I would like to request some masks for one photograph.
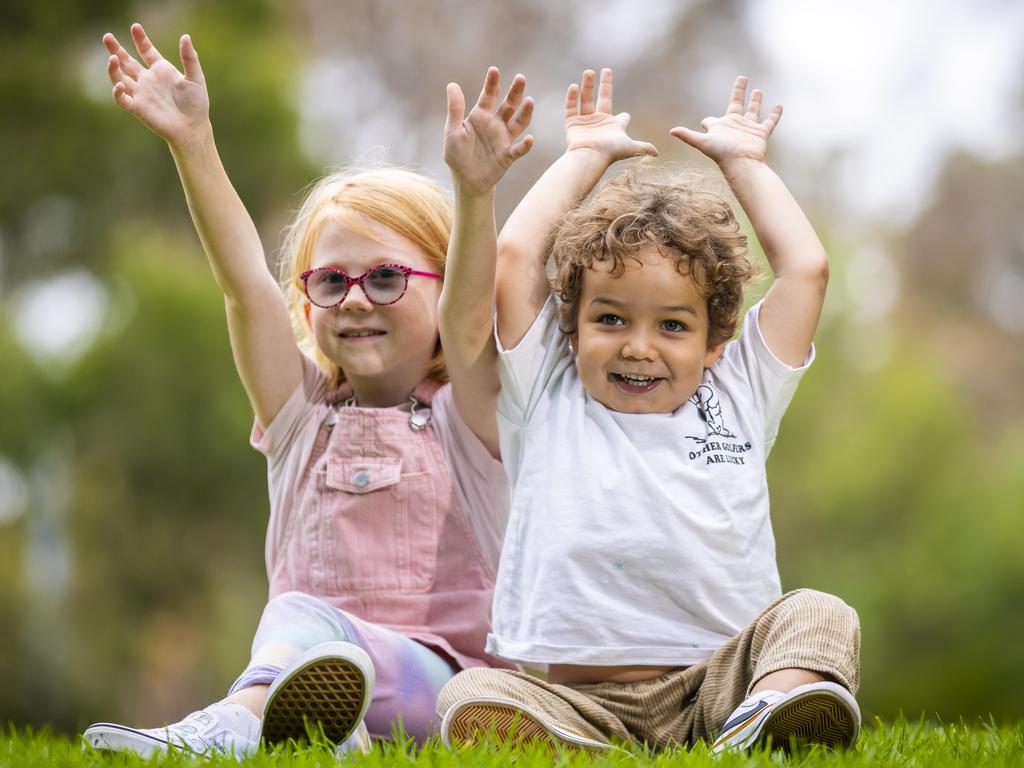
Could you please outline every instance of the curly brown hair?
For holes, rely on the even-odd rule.
[[[567,215],[554,236],[552,247],[555,266],[553,289],[561,301],[560,329],[569,336],[577,333],[579,308],[585,272],[597,263],[611,263],[610,273],[617,277],[625,272],[625,258],[636,258],[636,253],[643,245],[652,245],[675,257],[677,272],[691,277],[706,300],[709,320],[708,348],[727,341],[735,332],[742,306],[744,284],[758,273],[758,268],[747,256],[747,240],[729,203],[720,196],[702,189],[707,177],[692,170],[676,171],[665,181],[656,176],[650,165],[640,162],[621,176],[605,181],[593,196]]]

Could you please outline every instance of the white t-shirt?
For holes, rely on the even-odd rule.
[[[487,652],[541,668],[548,664],[689,666],[705,659],[745,627],[781,592],[770,520],[765,464],[781,419],[803,372],[813,359],[813,348],[802,367],[794,369],[775,358],[762,339],[757,321],[760,303],[749,310],[741,334],[705,374],[695,396],[675,412],[666,414],[625,414],[610,410],[589,396],[581,384],[567,338],[558,329],[558,305],[551,297],[520,344],[500,353],[502,388],[498,409],[502,456],[512,487],[512,507],[498,574]]]

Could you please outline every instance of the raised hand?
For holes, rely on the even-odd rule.
[[[528,135],[517,141],[530,123],[534,106],[533,98],[525,97],[525,77],[516,75],[503,101],[499,106],[500,76],[498,68],[492,67],[488,70],[478,101],[469,114],[465,116],[465,100],[461,87],[451,82],[447,88],[448,114],[446,120],[443,156],[452,173],[454,182],[461,191],[479,195],[491,191],[513,162],[526,154],[533,145],[533,137]]]
[[[602,69],[595,102],[595,73],[589,69],[583,72],[580,85],[570,84],[566,95],[565,116],[565,128],[568,151],[579,149],[590,149],[602,155],[609,164],[618,160],[639,155],[657,156],[657,150],[652,144],[633,140],[626,134],[631,115],[625,112],[613,115],[613,74],[611,69]]]
[[[184,74],[162,56],[149,39],[141,25],[136,23],[131,26],[131,34],[141,62],[132,57],[112,33],[103,35],[103,41],[110,54],[107,66],[108,75],[113,85],[113,100],[123,109],[132,114],[151,130],[164,139],[173,147],[186,144],[209,126],[209,99],[198,56],[188,35],[181,36],[179,48]]]
[[[721,117],[707,117],[700,123],[707,133],[703,133],[684,127],[675,127],[669,133],[697,149],[721,166],[740,160],[764,161],[768,139],[781,117],[782,105],[774,105],[767,118],[761,121],[762,92],[758,89],[752,91],[749,102],[744,110],[747,81],[746,76],[739,76],[735,81],[726,113]]]

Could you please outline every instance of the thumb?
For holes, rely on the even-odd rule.
[[[674,127],[670,132],[671,135],[681,140],[696,149],[701,150],[706,141],[706,134],[695,131],[685,127]]]
[[[465,114],[465,99],[462,91],[459,85],[455,83],[449,83],[447,86],[447,108],[448,108],[445,132],[448,133],[463,122]]]
[[[179,52],[185,76],[188,80],[200,84],[204,84],[204,78],[198,55],[191,40],[190,36],[186,34],[181,37],[179,44]]]
[[[636,150],[636,154],[641,155],[645,155],[653,157],[657,157],[658,153],[657,149],[653,144],[646,142],[634,142],[634,149]]]

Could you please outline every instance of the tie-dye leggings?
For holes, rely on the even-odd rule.
[[[371,658],[375,671],[375,689],[365,720],[370,736],[388,739],[399,722],[408,735],[421,742],[437,732],[436,702],[439,691],[456,672],[447,661],[427,647],[393,631],[362,620],[310,595],[298,592],[287,592],[273,598],[265,608],[255,636],[249,665],[233,684],[229,693],[257,684],[270,684],[293,659],[315,645],[333,641],[348,641],[361,647]]]

